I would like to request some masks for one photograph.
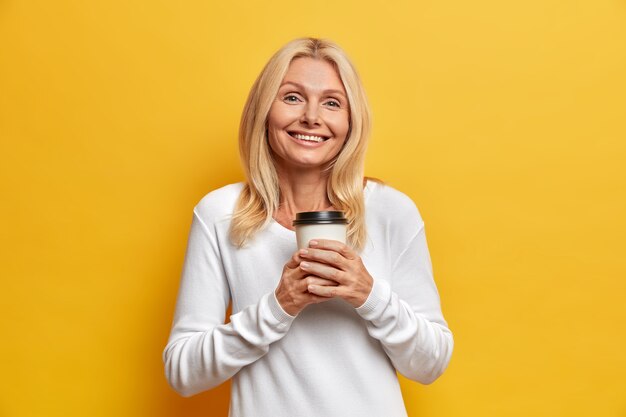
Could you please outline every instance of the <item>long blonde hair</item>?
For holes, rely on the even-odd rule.
[[[241,247],[272,220],[273,214],[279,208],[280,193],[278,179],[267,138],[267,122],[269,111],[290,64],[295,58],[306,57],[325,60],[333,65],[338,72],[347,94],[350,111],[350,125],[346,141],[342,149],[329,166],[329,178],[327,192],[330,203],[338,210],[344,211],[348,220],[347,240],[349,245],[358,250],[364,246],[366,235],[363,186],[364,182],[364,162],[367,143],[371,129],[371,115],[365,92],[357,72],[342,49],[331,41],[313,38],[302,38],[291,41],[275,53],[262,70],[252,87],[242,113],[239,134],[239,150],[247,180],[237,202],[235,212],[231,221],[230,238],[236,246]]]

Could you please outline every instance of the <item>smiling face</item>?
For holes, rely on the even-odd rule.
[[[322,169],[339,153],[346,139],[349,128],[349,105],[344,86],[335,68],[327,61],[305,57],[293,59],[278,91],[277,96],[270,109],[268,121],[269,144],[279,169]]]

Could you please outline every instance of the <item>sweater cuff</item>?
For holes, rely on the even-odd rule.
[[[275,318],[282,324],[290,324],[295,318],[295,316],[292,316],[283,310],[278,301],[275,294],[275,291],[272,291],[267,298],[269,308]]]
[[[354,310],[365,320],[372,320],[380,315],[387,305],[391,296],[391,287],[387,281],[380,279],[378,280],[374,280],[371,292],[365,302]]]

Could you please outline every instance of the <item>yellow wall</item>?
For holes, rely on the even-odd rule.
[[[410,416],[625,416],[626,238],[626,4],[620,0],[437,1],[341,1],[248,3],[242,2],[69,1],[30,2],[9,0],[0,3],[0,214],[1,336],[0,416],[193,416],[226,415],[228,387],[185,400],[166,387],[160,356],[168,335],[193,206],[209,190],[241,179],[235,134],[245,96],[262,65],[277,48],[294,37],[310,35],[332,38],[347,50],[359,68],[372,102],[375,126],[366,171],[412,196],[423,214],[445,315],[456,337],[456,349],[448,372],[431,387],[402,381]]]

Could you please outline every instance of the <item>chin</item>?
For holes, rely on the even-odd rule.
[[[331,161],[326,161],[303,159],[291,159],[293,160],[282,161],[286,164],[284,165],[294,168],[302,170],[312,170],[316,169],[321,171],[328,167]]]

